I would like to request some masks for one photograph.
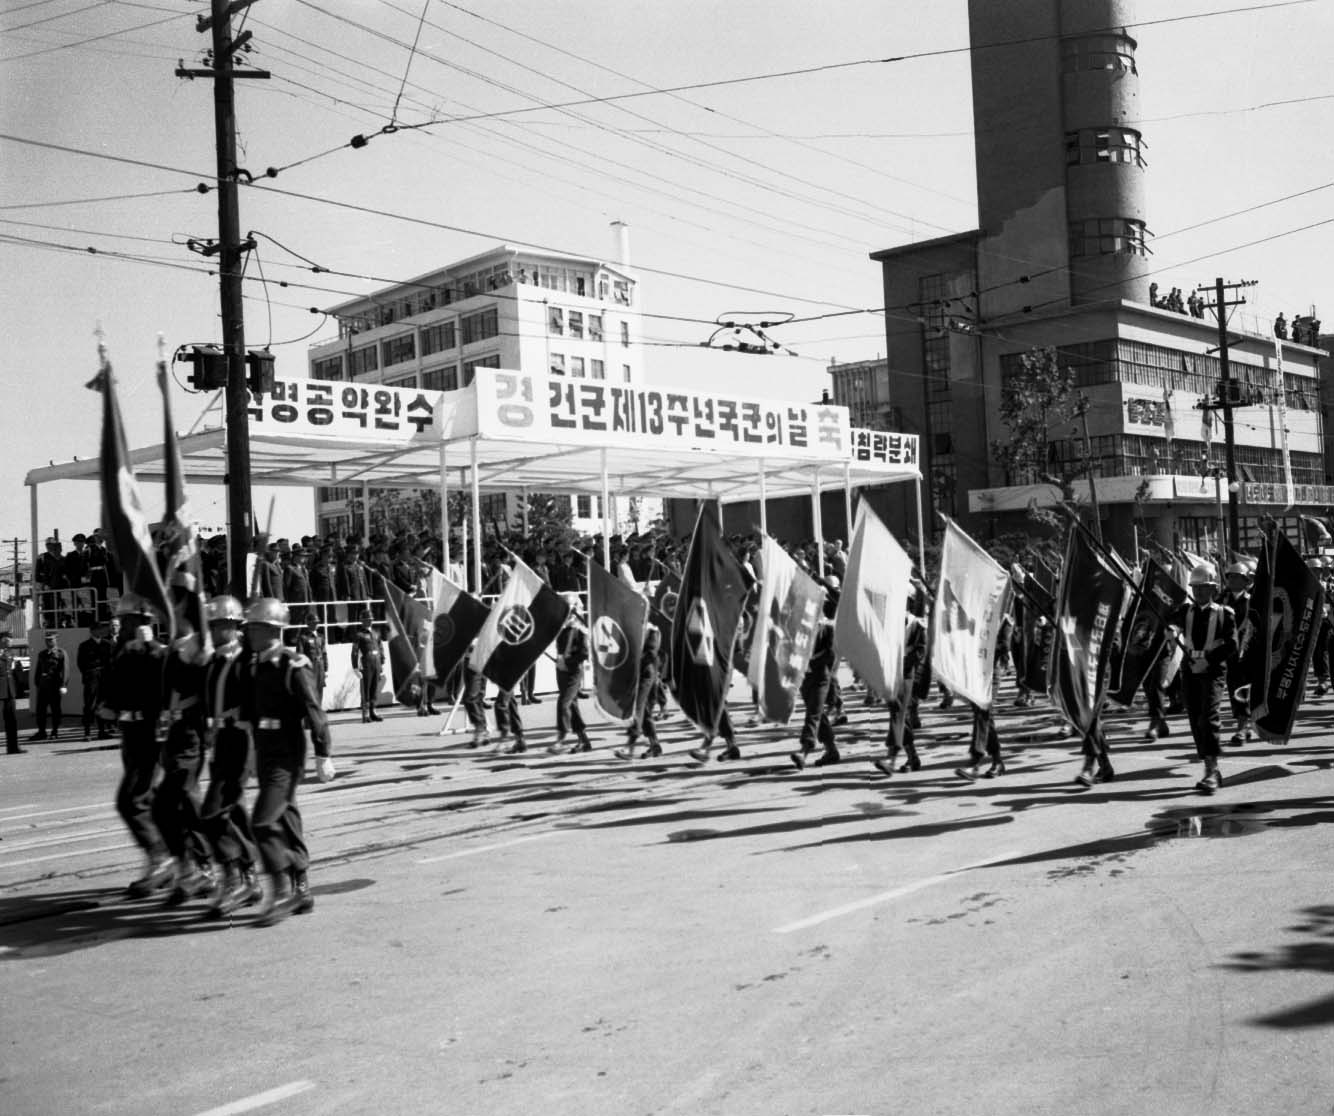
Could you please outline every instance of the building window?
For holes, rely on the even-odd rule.
[[[415,388],[417,385],[417,378],[415,374],[386,379],[383,386],[401,388]]]
[[[337,381],[343,379],[343,361],[341,355],[333,357],[314,361],[312,365],[311,378],[316,380],[331,381]]]
[[[584,325],[582,312],[571,310],[568,315],[569,333],[570,337],[575,338],[582,339],[584,335]]]
[[[579,356],[570,356],[570,375],[575,378],[585,378],[585,362],[583,357]]]
[[[1147,165],[1143,155],[1144,143],[1139,132],[1131,129],[1109,128],[1105,129],[1085,129],[1066,133],[1066,165],[1093,165],[1101,163],[1120,163],[1142,167]]]
[[[500,368],[500,358],[497,353],[487,356],[465,361],[462,366],[464,387],[470,385],[473,381],[475,368]]]
[[[629,322],[622,320],[620,324],[621,345],[627,348],[630,343],[630,335]]]
[[[589,362],[590,371],[589,378],[593,380],[605,380],[605,365],[603,360],[592,358]]]
[[[423,356],[451,350],[456,347],[456,336],[455,323],[451,321],[437,324],[426,328],[421,331],[421,351]]]
[[[381,343],[382,353],[382,366],[386,367],[395,364],[415,359],[415,336],[411,333],[387,339]]]
[[[549,360],[550,374],[562,376],[566,374],[566,359],[563,353],[551,353]]]
[[[494,308],[460,318],[460,327],[462,344],[467,345],[498,336],[499,331],[498,326],[498,311]]]
[[[631,284],[625,280],[613,280],[613,301],[620,304],[628,306],[631,305]]]
[[[595,341],[603,341],[603,318],[601,314],[590,314],[588,316],[588,335],[590,340]]]
[[[632,375],[631,366],[628,364],[622,364],[623,382],[628,383],[632,382]]]
[[[1071,222],[1069,226],[1070,252],[1071,257],[1120,254],[1137,255],[1147,255],[1149,251],[1146,240],[1149,234],[1143,222],[1124,218],[1103,218]]]
[[[457,366],[450,365],[424,371],[422,375],[422,387],[427,390],[446,391],[456,390],[458,386],[458,375]]]
[[[353,378],[378,369],[378,346],[370,345],[359,349],[353,349],[349,355],[349,371]]]
[[[1101,34],[1066,39],[1062,41],[1063,72],[1068,73],[1103,70],[1137,72],[1135,60],[1136,41],[1125,34]]]
[[[564,312],[561,308],[555,307],[549,307],[548,318],[550,334],[559,336],[564,334]]]
[[[575,513],[577,518],[585,519],[594,518],[602,518],[603,514],[601,496],[593,496],[579,493],[576,497],[576,506]]]

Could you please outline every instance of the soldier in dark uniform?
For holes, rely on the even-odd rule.
[[[263,898],[256,868],[257,853],[248,815],[243,804],[244,784],[250,768],[250,733],[241,716],[241,690],[249,660],[238,634],[245,614],[238,600],[223,594],[208,601],[205,612],[214,649],[205,671],[204,687],[208,737],[212,747],[209,785],[201,810],[202,822],[219,871],[207,915],[218,919]]]
[[[369,604],[369,570],[361,559],[359,543],[349,542],[336,573],[336,588],[338,599],[344,602],[350,617],[353,607],[358,612]]]
[[[67,587],[71,590],[72,603],[78,610],[76,627],[91,627],[95,614],[92,598],[86,535],[79,533],[72,537],[73,549],[64,556],[63,572]]]
[[[88,541],[86,562],[90,587],[93,591],[95,599],[95,617],[104,621],[110,617],[104,609],[110,584],[110,559],[98,529],[94,531]]]
[[[1202,564],[1195,567],[1189,578],[1192,601],[1175,611],[1169,622],[1180,631],[1185,650],[1181,671],[1183,696],[1193,738],[1206,773],[1196,786],[1201,793],[1211,795],[1224,784],[1218,764],[1220,754],[1221,713],[1228,660],[1237,653],[1236,619],[1231,610],[1214,599],[1217,588],[1213,566]]]
[[[646,621],[637,684],[634,713],[628,728],[627,745],[615,751],[617,758],[629,760],[634,759],[634,751],[638,738],[642,734],[649,742],[643,758],[653,758],[663,755],[650,710],[650,706],[657,688],[659,675],[658,660],[661,643],[661,631],[656,625]]]
[[[50,595],[42,595],[40,612],[42,627],[54,629],[59,626],[60,591],[66,587],[62,546],[58,539],[53,537],[46,540],[45,551],[37,560],[34,569],[34,580],[39,589]]]
[[[283,600],[284,596],[283,571],[279,558],[279,546],[277,542],[271,542],[257,558],[255,572],[255,596]]]
[[[313,910],[314,898],[308,883],[309,858],[296,796],[306,761],[306,725],[315,749],[318,781],[329,782],[335,775],[327,720],[315,690],[311,660],[282,644],[282,630],[289,618],[283,602],[262,597],[246,608],[246,638],[250,656],[243,674],[242,715],[253,729],[258,790],[250,822],[269,882],[257,921],[266,926],[291,913],[300,914]]]
[[[35,716],[38,730],[31,739],[38,742],[48,738],[46,727],[49,718],[51,725],[50,739],[57,739],[62,719],[62,697],[67,691],[69,672],[68,654],[58,645],[55,631],[46,631],[44,635],[44,648],[39,651],[34,664],[33,681],[35,692]]]
[[[201,812],[201,798],[198,787],[205,760],[206,705],[205,696],[206,666],[199,636],[182,617],[180,635],[165,656],[163,675],[167,732],[161,755],[162,776],[152,800],[152,818],[178,868],[175,885],[166,899],[166,906],[176,906],[213,891],[214,881],[210,867],[211,850]]]
[[[292,624],[303,624],[309,611],[306,606],[312,598],[309,574],[306,567],[307,553],[303,547],[299,545],[291,549],[291,556],[283,575],[283,600],[288,603]]]
[[[835,665],[835,656],[832,620],[838,599],[832,594],[826,597],[824,604],[824,616],[818,625],[807,670],[802,682],[800,692],[804,706],[804,718],[799,740],[800,749],[789,754],[793,764],[799,771],[806,766],[808,754],[814,750],[817,739],[824,749],[823,754],[813,762],[814,767],[838,763],[841,759],[836,743],[828,707],[829,688]]]
[[[1245,562],[1235,562],[1227,567],[1225,574],[1225,588],[1220,602],[1232,610],[1238,633],[1238,648],[1226,663],[1226,684],[1231,711],[1238,727],[1229,742],[1231,746],[1242,746],[1252,739],[1248,700],[1236,696],[1237,689],[1245,684],[1241,662],[1249,631],[1250,589],[1249,568]]]
[[[19,746],[17,720],[15,710],[16,702],[19,695],[19,685],[16,677],[17,661],[11,649],[11,638],[8,632],[0,632],[0,719],[2,719],[5,733],[7,754],[22,754],[25,750]]]
[[[473,731],[473,736],[468,745],[469,748],[478,748],[490,743],[484,704],[486,683],[486,678],[481,672],[475,669],[472,663],[472,646],[461,662],[463,685],[463,696],[461,702]]]
[[[316,618],[313,614],[306,617],[305,626],[296,636],[294,644],[296,650],[310,659],[314,673],[317,694],[322,701],[328,672],[328,656],[325,641],[317,626]]]
[[[955,775],[970,782],[980,778],[992,778],[1005,773],[1005,766],[1001,753],[992,708],[984,709],[970,702],[972,714],[972,732],[970,738],[969,761],[967,766],[955,769]],[[983,771],[982,764],[988,760],[991,764]]]
[[[915,728],[911,714],[916,698],[915,694],[918,684],[918,673],[924,664],[927,644],[925,620],[920,611],[915,611],[920,595],[915,590],[911,595],[905,623],[904,676],[900,691],[887,702],[890,720],[885,742],[886,756],[873,760],[873,765],[888,776],[896,772],[895,763],[900,750],[905,754],[905,762],[896,769],[901,772],[920,770],[922,765],[915,746]]]
[[[582,621],[582,602],[578,594],[567,592],[564,596],[571,607],[565,624],[557,635],[556,648],[557,709],[556,714],[557,741],[548,749],[551,754],[560,754],[570,750],[581,752],[592,751],[592,746],[578,703],[583,677],[583,666],[589,659],[588,633]],[[568,741],[569,732],[574,732],[577,742],[572,748]]]
[[[105,677],[100,715],[119,724],[122,736],[121,751],[123,774],[116,794],[116,808],[148,860],[146,872],[128,886],[131,897],[143,897],[175,883],[177,867],[152,816],[153,784],[161,756],[156,733],[163,702],[163,675],[166,650],[153,634],[154,611],[150,605],[136,594],[126,593],[118,601],[117,615],[122,625],[120,642]]]
[[[513,689],[500,689],[495,696],[493,710],[495,716],[498,735],[498,750],[506,754],[519,754],[527,752],[524,727],[518,701],[516,700]],[[505,741],[512,732],[514,739],[513,744],[506,746]]]
[[[91,739],[93,729],[96,723],[99,739],[103,739],[107,734],[97,714],[103,677],[110,664],[114,646],[109,634],[110,624],[106,621],[96,621],[91,629],[90,636],[79,644],[76,653],[76,666],[80,673],[82,693],[82,723],[85,742]]]
[[[376,711],[376,703],[380,689],[384,658],[382,640],[372,624],[372,613],[364,609],[360,616],[360,625],[355,635],[351,652],[351,667],[360,674],[360,695],[362,723],[377,722],[383,720]]]

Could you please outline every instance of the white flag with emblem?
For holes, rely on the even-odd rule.
[[[946,518],[946,530],[941,554],[939,583],[932,617],[931,666],[936,679],[956,695],[984,710],[990,707],[993,697],[993,673],[995,650],[1010,591],[1010,574],[951,519]]]
[[[908,595],[911,590],[912,560],[864,499],[859,506],[852,536],[845,578],[834,622],[835,648],[873,693],[887,700],[897,698],[902,685]]]
[[[513,571],[478,635],[471,659],[472,667],[493,681],[503,690],[511,690],[553,641],[566,619],[570,606],[563,596],[551,589],[524,563],[516,557]]]

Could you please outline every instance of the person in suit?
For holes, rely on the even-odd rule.
[[[20,754],[26,751],[19,746],[16,712],[16,704],[19,694],[19,685],[16,674],[18,668],[16,658],[11,648],[11,636],[6,632],[0,632],[0,716],[3,720],[7,754]]]
[[[54,629],[59,626],[60,597],[58,591],[67,587],[64,570],[63,547],[57,538],[46,539],[45,551],[37,560],[34,569],[34,580],[41,592],[41,620],[44,628]]]
[[[257,560],[255,572],[255,596],[284,600],[284,580],[278,542],[270,542]]]

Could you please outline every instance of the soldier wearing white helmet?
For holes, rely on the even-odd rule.
[[[592,747],[578,703],[579,694],[583,678],[583,666],[589,659],[588,633],[582,621],[583,605],[579,592],[566,592],[562,594],[570,607],[566,621],[556,638],[556,653],[557,704],[556,715],[557,741],[547,750],[554,755],[571,750],[582,752],[592,751]],[[572,747],[567,741],[571,731],[575,734],[577,743]]]
[[[241,716],[253,729],[258,790],[250,822],[269,883],[257,922],[266,926],[290,913],[302,914],[313,909],[314,901],[308,882],[309,857],[295,795],[306,764],[306,724],[315,748],[317,777],[328,783],[335,775],[328,723],[316,690],[311,660],[282,643],[282,634],[289,618],[286,604],[274,598],[261,598],[248,605],[245,614],[246,641],[251,655],[243,675]]]
[[[212,749],[209,787],[201,810],[205,829],[221,872],[206,915],[219,919],[246,905],[257,903],[262,896],[256,868],[257,853],[249,817],[243,803],[244,786],[250,759],[251,741],[247,727],[241,718],[241,691],[249,658],[239,637],[245,610],[236,598],[224,595],[209,599],[204,610],[215,650],[205,676],[206,718]]]
[[[1198,755],[1204,766],[1204,777],[1196,784],[1201,793],[1211,795],[1223,785],[1218,763],[1221,750],[1221,713],[1227,662],[1237,651],[1236,623],[1233,611],[1215,600],[1217,589],[1216,572],[1212,565],[1203,562],[1191,571],[1189,584],[1192,600],[1173,613],[1170,623],[1180,632],[1185,651],[1181,674],[1184,701]]]
[[[1330,560],[1325,557],[1317,556],[1308,559],[1308,565],[1326,589],[1326,601],[1315,640],[1310,671],[1315,675],[1314,697],[1322,697],[1328,692],[1330,685],[1330,672],[1329,653],[1331,633],[1330,568]]]

